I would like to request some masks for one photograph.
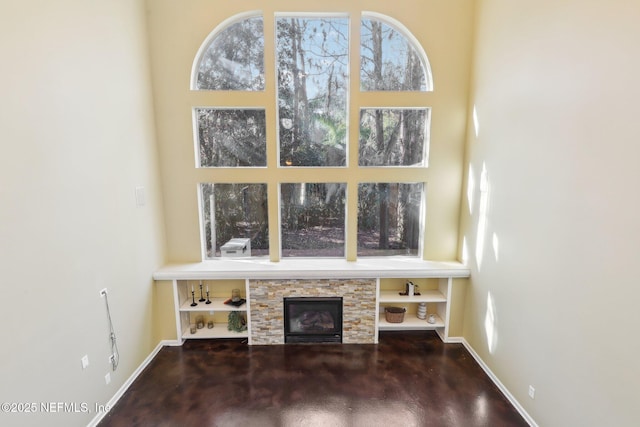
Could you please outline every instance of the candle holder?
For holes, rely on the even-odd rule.
[[[199,285],[201,297],[199,300],[200,302],[204,302],[205,300],[203,296],[203,285],[201,281]]]
[[[206,293],[207,297],[206,302],[206,304],[210,304],[212,303],[210,299],[209,298],[209,292],[207,289]]]
[[[191,291],[192,295],[192,303],[189,305],[193,307],[198,305],[197,304],[195,301],[195,291],[193,290]]]

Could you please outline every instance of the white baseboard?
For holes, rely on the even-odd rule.
[[[517,400],[501,382],[476,352],[470,344],[463,338],[448,339],[448,342],[455,342],[462,343],[476,361],[499,389],[525,420],[531,427],[539,427],[535,421],[527,412]]]
[[[124,394],[131,385],[140,374],[155,357],[164,346],[177,346],[181,345],[181,342],[176,340],[164,340],[159,343],[138,367],[123,384],[105,406],[107,408],[113,408],[118,401]],[[99,411],[86,427],[95,427],[109,411]]]

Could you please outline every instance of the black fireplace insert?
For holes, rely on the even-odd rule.
[[[294,298],[284,298],[284,327],[285,343],[342,343],[342,316],[343,306],[342,297],[296,297]]]

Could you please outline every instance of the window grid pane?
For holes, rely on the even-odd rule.
[[[276,45],[279,146],[280,152],[280,166],[346,166],[346,156],[348,77],[348,47],[349,23],[348,18],[315,18],[281,17],[276,20]]]
[[[260,91],[264,90],[264,46],[263,23],[262,17],[255,17],[240,21],[225,28],[213,38],[202,55],[199,62],[195,90],[233,90]]]
[[[224,184],[200,183],[203,230],[205,242],[205,250],[207,259],[212,259],[221,255],[220,247],[233,238],[249,238],[251,242],[251,256],[269,255],[267,193],[267,184]]]
[[[362,91],[427,91],[427,74],[425,66],[420,55],[410,40],[406,36],[390,26],[378,20],[372,19],[362,19],[361,24],[361,67],[360,78]]]
[[[359,158],[359,166],[424,166],[428,142],[428,129],[430,109],[362,109],[360,113]]]
[[[280,186],[281,213],[281,245],[283,257],[345,257],[345,203],[346,183],[287,183]]]
[[[364,183],[359,185],[358,192],[358,256],[391,256],[396,255],[419,256],[421,234],[420,220],[422,209],[423,183]]]
[[[258,109],[233,109],[195,108],[195,114],[197,123],[199,163],[200,167],[266,167],[266,126],[265,111]]]

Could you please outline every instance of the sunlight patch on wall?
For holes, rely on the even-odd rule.
[[[479,272],[482,266],[487,228],[487,215],[489,195],[489,182],[486,168],[486,164],[483,163],[482,171],[480,177],[479,190],[480,188],[480,203],[478,217],[478,221],[476,245],[476,261]]]
[[[495,302],[490,291],[487,296],[486,312],[484,326],[485,326],[485,330],[489,352],[492,354],[494,353],[497,343],[496,313]]]
[[[498,262],[499,258],[499,240],[497,235],[494,231],[493,235],[492,240],[493,249],[496,262]]]
[[[474,196],[475,190],[475,181],[473,165],[470,162],[468,170],[467,194],[467,199],[470,216],[473,214]]]
[[[473,113],[472,113],[474,129],[475,137],[478,138],[479,132],[479,123],[476,105],[474,103],[473,109]]]
[[[468,265],[469,257],[469,250],[466,236],[463,237],[462,248],[462,253],[461,258],[462,256],[462,262],[464,265]]]

